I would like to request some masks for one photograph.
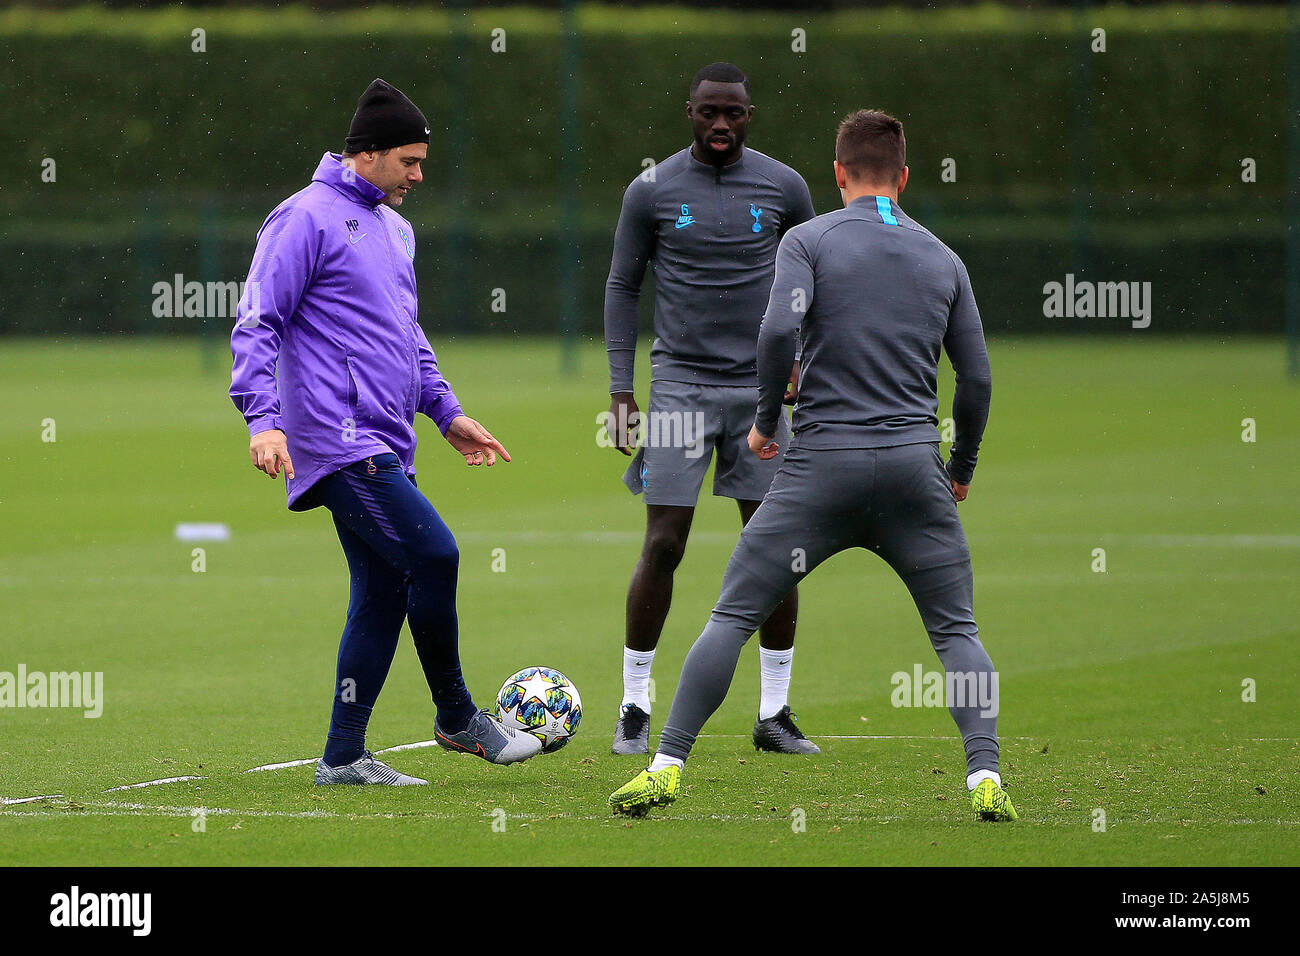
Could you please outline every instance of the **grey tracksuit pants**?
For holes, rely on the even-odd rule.
[[[953,675],[961,675],[975,686],[997,688],[993,665],[979,639],[972,609],[973,589],[969,550],[937,444],[926,443],[867,449],[802,449],[796,439],[762,504],[743,531],[725,572],[720,597],[704,630],[690,650],[658,748],[662,753],[685,760],[706,720],[719,708],[730,686],[741,648],[786,594],[821,562],[849,548],[867,548],[881,556],[906,583],[952,687]],[[949,693],[948,707],[964,740],[968,770],[998,770],[997,702],[963,694],[956,702]]]

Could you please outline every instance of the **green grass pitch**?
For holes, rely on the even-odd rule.
[[[585,697],[583,729],[566,750],[506,769],[428,747],[393,754],[395,767],[431,779],[429,788],[313,789],[310,766],[245,775],[249,767],[317,755],[323,742],[346,594],[346,567],[327,513],[288,514],[281,486],[250,468],[242,424],[226,396],[225,354],[204,374],[195,342],[108,339],[0,344],[0,671],[103,671],[104,712],[97,720],[70,709],[0,709],[0,797],[62,796],[0,808],[0,864],[487,864],[538,858],[573,864],[1297,864],[1300,668],[1296,659],[1300,553],[1300,417],[1279,341],[1146,338],[993,340],[994,408],[971,498],[960,508],[974,554],[977,621],[1001,677],[1004,778],[1023,819],[1016,825],[977,825],[969,809],[958,739],[945,709],[892,707],[890,675],[938,665],[903,586],[876,557],[859,551],[837,557],[805,582],[791,702],[824,755],[811,759],[757,755],[748,739],[758,698],[757,652],[747,647],[729,700],[706,728],[677,804],[640,822],[611,818],[605,797],[644,764],[608,753],[619,692],[623,603],[643,524],[643,508],[618,482],[626,459],[596,444],[596,413],[606,408],[603,352],[591,343],[579,348],[579,372],[562,373],[555,342],[437,339],[442,366],[468,408],[508,445],[514,464],[468,469],[421,418],[420,483],[461,543],[461,646],[468,682],[482,705],[517,667],[540,662],[566,670]],[[734,504],[703,498],[656,665],[658,732],[687,649],[705,622],[739,526]],[[370,727],[373,750],[430,739],[433,713],[407,636]],[[176,523],[226,522],[232,540],[195,545],[174,540]],[[203,779],[106,794],[114,786],[185,774]],[[192,571],[194,546],[205,547],[206,571]],[[1241,440],[1246,418],[1255,420],[1256,442]],[[1106,572],[1093,571],[1096,548],[1105,549]],[[493,571],[494,549],[504,549],[505,572]]]

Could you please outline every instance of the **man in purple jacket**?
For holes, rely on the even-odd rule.
[[[464,414],[418,322],[412,225],[394,210],[421,179],[431,131],[420,110],[397,89],[377,78],[361,96],[342,154],[325,153],[309,185],[277,206],[262,226],[232,338],[233,368],[230,395],[248,424],[252,464],[273,479],[284,470],[289,510],[302,511],[324,505],[331,513],[350,568],[351,596],[338,656],[336,689],[325,751],[316,771],[316,784],[426,784],[376,761],[365,748],[365,730],[392,661],[404,619],[408,621],[436,710],[435,736],[440,745],[505,765],[538,754],[542,743],[530,734],[516,733],[475,706],[461,674],[455,601],[459,556],[454,537],[414,481],[415,412],[426,414],[470,466],[511,460],[506,450],[484,427]]]

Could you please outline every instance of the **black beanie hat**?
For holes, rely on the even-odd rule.
[[[387,149],[419,142],[430,143],[430,128],[425,116],[408,97],[384,80],[376,78],[361,96],[345,142],[345,152],[352,153]]]

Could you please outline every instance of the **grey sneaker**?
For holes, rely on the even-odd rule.
[[[621,709],[612,746],[612,753],[618,755],[649,754],[649,731],[650,715],[634,704],[626,704]]]
[[[543,745],[541,740],[529,733],[515,730],[504,725],[486,711],[479,710],[465,730],[456,734],[447,734],[435,724],[435,737],[439,745],[446,749],[476,755],[492,763],[504,765],[522,761],[539,754]]]
[[[397,786],[428,785],[426,780],[401,773],[377,760],[369,751],[365,751],[362,757],[351,763],[337,767],[328,767],[322,758],[317,765],[314,781],[316,785],[354,785],[377,784]]]
[[[769,718],[756,721],[753,733],[753,739],[756,750],[792,754],[821,754],[820,748],[804,736],[795,723],[796,718],[787,704],[776,714]]]

